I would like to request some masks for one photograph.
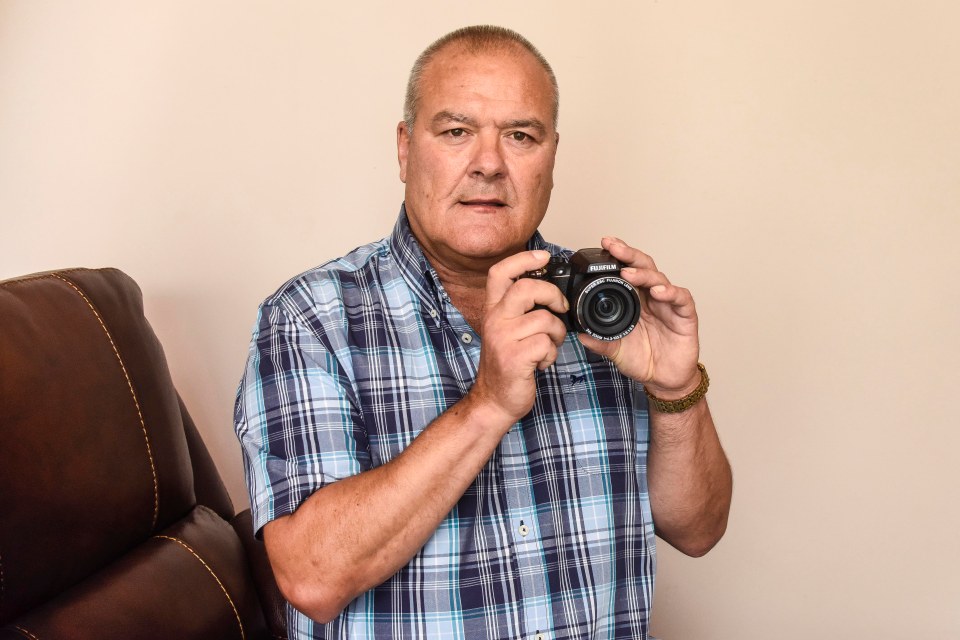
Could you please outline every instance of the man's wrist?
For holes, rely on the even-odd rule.
[[[661,413],[680,413],[695,405],[706,395],[710,380],[703,363],[697,363],[699,377],[694,387],[684,394],[673,397],[660,395],[644,384],[644,390],[649,400],[649,404]]]
[[[519,418],[515,418],[498,403],[490,399],[487,395],[480,391],[474,386],[455,406],[463,419],[479,428],[482,433],[501,432],[500,437],[512,428]]]

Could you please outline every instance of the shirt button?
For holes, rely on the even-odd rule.
[[[472,336],[468,333],[464,333],[461,338],[464,343],[466,344],[470,344],[473,340]]]
[[[432,318],[436,318],[438,315],[438,313],[436,309],[430,309],[429,314]]]
[[[521,536],[525,537],[527,536],[529,532],[529,528],[527,525],[523,524],[519,526],[519,532]]]
[[[545,640],[545,636],[542,634],[538,634],[535,636],[535,640]]]

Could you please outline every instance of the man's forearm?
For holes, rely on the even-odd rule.
[[[732,477],[730,467],[721,445],[705,398],[686,411],[674,414],[661,413],[651,406],[650,443],[648,454],[648,481],[656,534],[687,555],[702,556],[719,541],[725,531],[732,495]]]
[[[428,426],[399,456],[384,465],[326,486],[312,495],[291,515],[274,520],[265,527],[264,537],[271,562],[282,592],[293,605],[312,618],[325,623],[337,615],[353,598],[382,583],[404,566],[424,545],[482,469],[511,424],[496,424],[503,419],[469,394]]]

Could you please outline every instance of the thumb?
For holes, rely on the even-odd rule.
[[[612,361],[615,363],[620,350],[621,340],[610,341],[600,340],[585,333],[579,333],[578,337],[580,341],[587,349]]]

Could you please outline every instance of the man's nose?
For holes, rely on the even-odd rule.
[[[489,180],[496,179],[505,176],[507,169],[499,132],[485,132],[479,135],[474,147],[470,168],[470,175],[475,178]]]

